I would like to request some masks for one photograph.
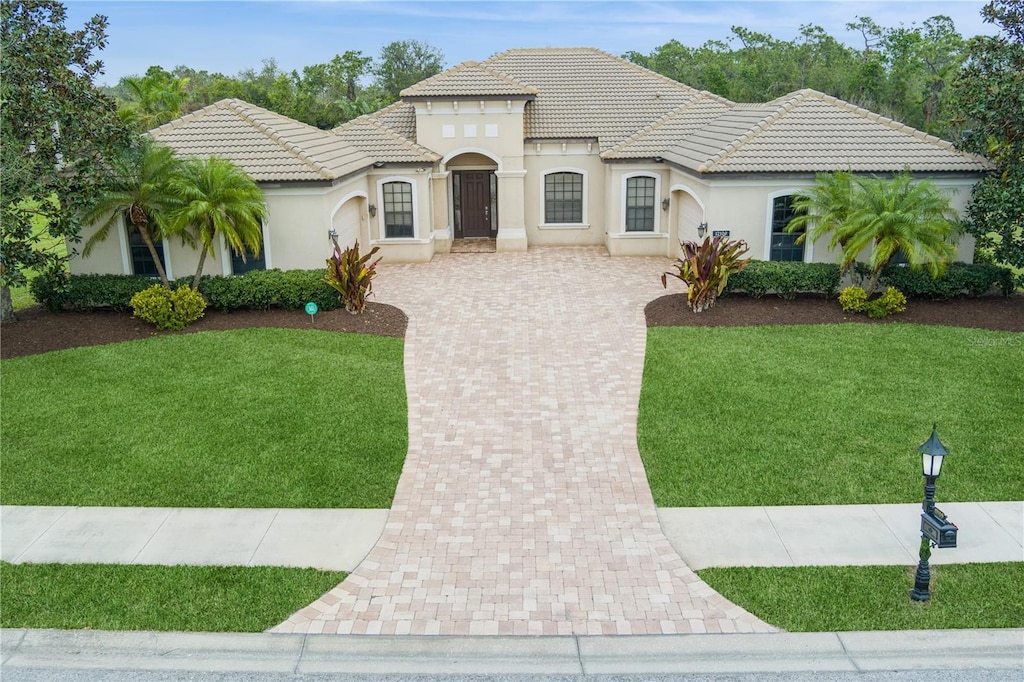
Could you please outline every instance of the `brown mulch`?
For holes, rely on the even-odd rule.
[[[0,358],[9,358],[83,346],[99,345],[164,335],[261,327],[271,327],[366,333],[401,338],[405,336],[408,320],[404,312],[393,306],[370,302],[362,314],[353,315],[342,309],[318,312],[312,319],[301,310],[234,311],[230,312],[207,311],[202,318],[180,332],[157,331],[153,326],[126,313],[109,311],[49,313],[39,305],[18,312],[14,321],[0,323]]]
[[[906,311],[881,320],[872,320],[865,315],[845,313],[836,300],[813,295],[801,295],[792,300],[769,296],[759,299],[734,294],[719,299],[711,309],[695,315],[687,306],[685,294],[666,295],[649,303],[645,310],[647,326],[737,326],[814,324],[852,322],[872,324],[884,324],[896,322],[966,327],[1019,332],[1024,331],[1024,294],[1019,293],[1007,298],[992,296],[953,299],[948,301],[912,300],[908,302]]]

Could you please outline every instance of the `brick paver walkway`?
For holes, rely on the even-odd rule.
[[[609,258],[601,248],[537,249],[525,254],[441,255],[428,264],[387,266],[376,280],[377,300],[402,307],[410,317],[405,353],[410,425],[408,456],[384,535],[362,564],[343,583],[273,631],[373,634],[623,634],[769,631],[770,627],[714,592],[689,569],[663,536],[636,446],[636,420],[645,344],[644,304],[663,293],[658,277],[668,264],[666,259]]]

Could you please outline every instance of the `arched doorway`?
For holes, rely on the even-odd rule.
[[[500,168],[494,159],[476,152],[465,152],[448,160],[446,166],[451,178],[451,195],[452,221],[455,239],[496,239],[498,226],[498,196],[496,171]]]
[[[689,189],[677,186],[673,187],[671,195],[675,214],[675,218],[672,224],[672,236],[669,247],[671,257],[675,257],[681,254],[680,241],[698,241],[702,238],[698,234],[698,226],[705,221],[705,213],[704,206]]]
[[[366,197],[361,192],[344,198],[336,208],[331,218],[331,229],[336,232],[338,245],[343,249],[351,246],[358,240],[367,247],[370,241],[366,221]]]

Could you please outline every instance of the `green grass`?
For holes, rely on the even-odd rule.
[[[1024,405],[1024,334],[937,326],[850,324],[732,328],[650,328],[638,422],[638,442],[656,503],[662,506],[729,506],[915,502],[922,496],[921,463],[916,448],[928,438],[933,421],[938,423],[939,436],[950,450],[938,487],[939,501],[1021,500],[1024,496],[1024,433],[1020,426]]]
[[[0,596],[3,606],[0,616],[0,626],[7,628],[35,628],[225,632],[259,632],[282,622],[345,579],[346,573],[306,569],[266,567],[134,566],[99,564],[11,564],[0,561]]]
[[[66,505],[325,508],[389,508],[407,449],[407,415],[401,339],[308,330],[252,329],[159,337],[128,343],[75,349],[3,361],[0,500],[7,505]]]
[[[37,231],[39,235],[39,250],[49,251],[62,256],[67,256],[67,246],[63,237],[54,237],[44,233],[47,225],[46,221],[37,215],[32,221],[37,225]],[[36,300],[32,297],[28,284],[24,286],[11,287],[10,291],[14,310],[18,311],[36,304]],[[37,273],[34,269],[29,268],[24,271],[30,283]]]
[[[1002,628],[1024,627],[1024,562],[931,566],[932,599],[924,604],[909,599],[914,568],[905,566],[743,568],[715,568],[699,571],[700,577],[724,596],[770,624],[795,632],[871,630]]]

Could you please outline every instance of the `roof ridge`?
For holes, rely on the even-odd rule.
[[[664,125],[681,113],[702,101],[702,98],[695,98],[678,106],[644,127],[609,149],[600,154],[601,157],[610,157],[625,147],[645,137],[656,129]]]
[[[535,87],[510,76],[492,67],[487,66],[483,63],[477,63],[477,67],[483,71],[496,77],[511,85],[521,88],[534,94],[538,94]]]
[[[147,131],[147,134],[154,136],[171,131],[189,122],[202,117],[210,113],[215,110],[226,108],[231,99],[223,99],[216,102],[176,118],[168,122]]]
[[[788,99],[780,104],[770,115],[763,118],[750,128],[742,135],[732,141],[720,152],[697,168],[700,173],[708,172],[712,167],[719,164],[744,146],[754,137],[772,125],[784,114],[791,110],[797,103],[806,99],[806,91],[798,91],[789,94],[797,96]]]
[[[414,89],[418,89],[428,86],[442,77],[446,77],[464,70],[480,63],[475,60],[466,60],[454,66],[444,70],[430,77],[415,83],[400,91],[399,95],[400,99],[406,97],[408,92]]]
[[[730,100],[707,90],[699,90],[689,85],[676,80],[652,70],[634,63],[621,57],[596,48],[586,48],[597,54],[607,56],[633,69],[658,78],[684,90],[716,100],[724,104],[731,105],[735,103]]]
[[[380,122],[369,117],[366,122],[408,149],[428,158],[432,157],[441,158],[439,154],[429,149],[398,134]]]
[[[816,98],[844,109],[868,119],[885,125],[897,131],[909,134],[917,139],[934,145],[942,149],[978,159],[988,163],[985,157],[960,150],[951,142],[920,130],[896,120],[871,111],[842,99],[814,89],[806,88],[795,92],[801,93],[807,98]]]
[[[286,139],[268,123],[256,120],[247,110],[255,109],[266,114],[280,117],[326,134],[329,133],[277,113],[238,99],[221,100],[226,103],[224,108],[229,108],[270,139],[311,168],[326,179],[333,179],[334,175],[328,168],[310,156],[296,144]]]

